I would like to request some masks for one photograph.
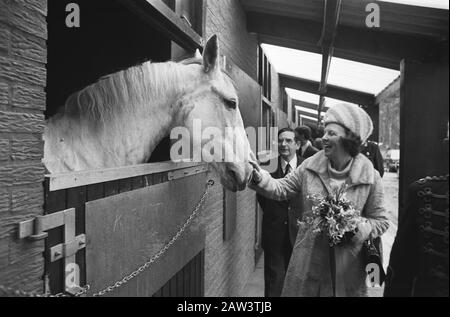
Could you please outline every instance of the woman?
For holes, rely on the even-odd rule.
[[[330,248],[325,234],[314,233],[312,229],[304,224],[300,226],[293,252],[285,279],[282,296],[367,296],[366,275],[364,261],[361,251],[363,242],[370,237],[375,238],[387,231],[389,225],[383,205],[383,195],[381,177],[367,158],[358,152],[360,147],[372,133],[373,127],[372,121],[365,111],[355,105],[347,104],[339,104],[330,108],[325,115],[324,120],[325,127],[323,139],[324,149],[307,159],[292,173],[282,179],[273,179],[267,172],[262,170],[255,164],[249,187],[272,199],[284,200],[296,195],[302,196],[303,217],[311,214],[312,205],[307,196],[313,194],[327,195],[347,183],[346,198],[353,202],[355,207],[365,219],[358,227],[358,231],[348,244]]]

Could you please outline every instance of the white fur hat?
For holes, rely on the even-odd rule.
[[[369,115],[361,108],[356,105],[352,104],[345,103],[341,103],[333,106],[328,109],[324,116],[324,124],[335,123],[342,125],[361,138],[362,142],[365,143],[373,131],[373,124],[371,119]]]

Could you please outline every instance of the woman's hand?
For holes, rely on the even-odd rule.
[[[354,258],[358,258],[361,251],[362,250],[363,242],[367,240],[369,237],[372,230],[372,226],[368,220],[363,218],[364,220],[358,224],[357,229],[358,229],[354,236],[351,239],[350,243],[347,245],[347,249],[353,257]]]
[[[358,228],[357,232],[355,234],[352,238],[352,242],[356,244],[361,244],[366,240],[368,239],[372,230],[372,226],[368,220],[363,218],[364,220],[358,224],[357,228]]]
[[[253,169],[252,174],[250,178],[249,183],[258,184],[262,179],[261,171],[260,167],[257,162],[253,161],[249,161],[249,162],[253,167]]]

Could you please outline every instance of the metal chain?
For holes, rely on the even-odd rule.
[[[102,296],[125,284],[145,270],[165,253],[179,238],[184,232],[189,225],[198,214],[201,207],[208,194],[209,188],[214,185],[214,180],[208,180],[206,188],[198,203],[189,217],[167,244],[150,259],[137,269],[120,280],[100,291],[93,294],[93,297]],[[0,285],[0,294],[4,293],[15,296],[28,297],[78,297],[87,293],[90,289],[90,285],[82,286],[79,291],[73,294],[66,293],[50,294],[41,294],[28,292],[14,289]]]
[[[192,221],[198,214],[199,210],[207,196],[209,188],[214,185],[214,181],[210,179],[207,183],[207,187],[204,192],[198,203],[189,217],[167,244],[161,249],[151,258],[141,266],[133,272],[120,280],[102,290],[98,292],[93,294],[93,297],[102,296],[125,284],[145,270],[165,253],[179,238],[181,236]]]

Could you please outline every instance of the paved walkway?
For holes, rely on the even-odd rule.
[[[385,198],[385,206],[388,212],[388,218],[390,222],[390,227],[386,233],[382,236],[383,246],[383,259],[385,271],[388,265],[390,253],[395,237],[397,231],[398,199],[398,178],[396,173],[385,173],[383,179],[383,183]],[[251,277],[245,288],[242,296],[247,297],[264,297],[264,276],[263,269],[264,265],[263,257],[262,255]],[[369,293],[371,297],[382,297],[383,292],[383,288],[378,289],[372,289]]]

